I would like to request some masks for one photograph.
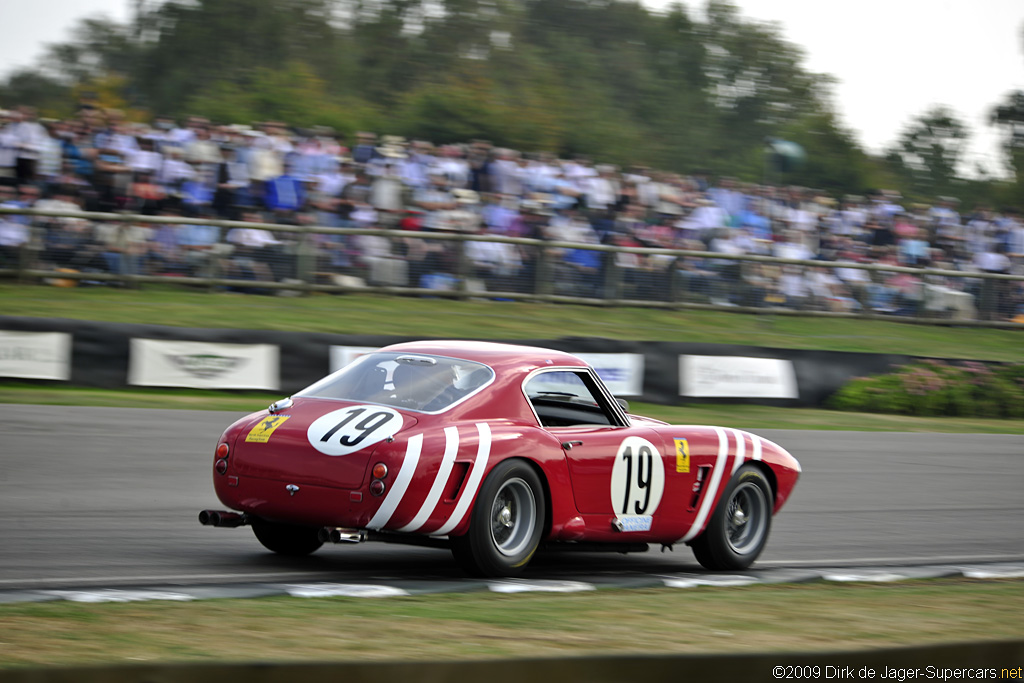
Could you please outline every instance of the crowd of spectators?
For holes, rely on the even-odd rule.
[[[82,272],[208,276],[280,282],[305,274],[330,283],[452,288],[462,274],[481,292],[531,292],[540,287],[569,296],[699,301],[726,306],[767,306],[847,312],[865,309],[886,313],[1024,320],[1024,291],[1018,281],[862,270],[852,264],[873,263],[966,272],[1024,273],[1024,226],[1015,210],[960,206],[954,197],[908,206],[895,191],[834,198],[806,188],[762,185],[633,167],[627,168],[495,147],[482,140],[446,145],[363,132],[348,141],[323,126],[299,131],[277,121],[253,125],[216,125],[198,116],[179,122],[162,116],[149,124],[129,122],[117,111],[86,107],[70,120],[40,120],[30,107],[0,112],[0,206],[241,220],[252,225],[225,229],[200,222],[179,225],[0,215],[0,269],[25,265]],[[821,267],[662,254],[597,251],[583,247],[596,244],[683,249],[726,255],[751,254],[820,261]],[[310,233],[303,243],[295,233],[259,228],[259,223],[335,227],[376,227],[402,230],[406,238]],[[464,245],[469,267],[460,269],[457,244],[429,238],[443,232],[536,238],[569,246],[542,248],[479,239]],[[301,253],[313,254],[309,273],[302,272]]]

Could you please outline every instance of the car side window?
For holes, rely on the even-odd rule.
[[[601,393],[595,385],[590,373],[584,370],[554,370],[533,375],[525,384],[525,392],[542,426],[547,427],[557,427],[577,425],[613,425],[617,423]]]

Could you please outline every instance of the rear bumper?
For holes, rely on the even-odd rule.
[[[272,521],[310,526],[364,528],[380,505],[381,499],[371,496],[363,491],[294,483],[277,480],[238,476],[216,476],[215,481],[216,493],[221,502],[231,509]]]

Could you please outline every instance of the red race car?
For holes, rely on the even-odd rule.
[[[688,543],[704,568],[740,571],[753,563],[766,545],[772,518],[789,497],[801,471],[798,462],[783,448],[756,435],[730,428],[676,425],[628,414],[625,404],[614,398],[593,369],[572,354],[539,348],[480,342],[433,342],[400,343],[367,355],[292,396],[233,423],[220,437],[212,464],[216,495],[231,511],[203,510],[198,517],[204,525],[235,527],[250,524],[258,540],[272,552],[305,556],[327,542],[387,541],[448,547],[468,573],[486,576],[510,576],[521,572],[542,544],[572,544],[585,549],[638,550],[652,544]]]

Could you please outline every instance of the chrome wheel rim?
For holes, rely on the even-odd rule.
[[[726,507],[727,541],[731,550],[738,554],[746,554],[756,551],[760,546],[765,536],[769,512],[767,496],[761,487],[751,482],[745,482],[737,486],[730,497]]]
[[[529,544],[537,523],[535,499],[532,489],[523,479],[513,478],[503,483],[493,500],[490,518],[491,537],[496,549],[503,555],[512,557],[521,553]]]

